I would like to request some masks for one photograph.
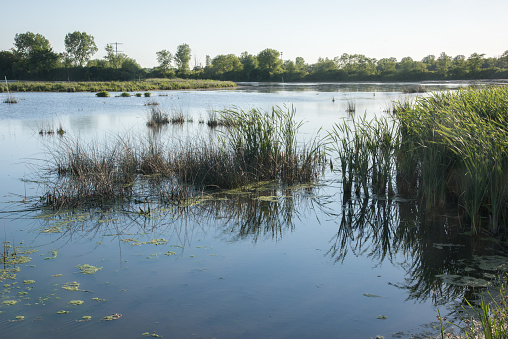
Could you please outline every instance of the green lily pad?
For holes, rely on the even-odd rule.
[[[68,302],[70,303],[68,304],[73,305],[81,305],[85,302],[81,300],[72,300]]]

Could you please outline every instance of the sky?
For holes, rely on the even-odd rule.
[[[49,40],[55,52],[65,52],[64,39],[66,34],[76,31],[85,32],[92,35],[99,50],[92,58],[104,58],[107,43],[119,42],[118,49],[137,61],[143,67],[157,66],[156,52],[165,49],[175,53],[178,45],[185,43],[192,49],[191,67],[205,63],[206,55],[214,57],[220,54],[234,54],[238,56],[245,51],[255,55],[267,48],[277,49],[285,60],[303,57],[307,63],[313,64],[321,57],[331,59],[344,53],[361,54],[378,59],[388,57],[421,59],[430,54],[438,56],[443,52],[452,56],[485,53],[486,57],[499,57],[508,47],[508,0],[337,0],[289,1],[267,0],[196,0],[160,1],[156,0],[132,1],[89,0],[85,2],[27,0],[19,2],[7,1],[2,4],[0,50],[10,50],[13,46],[15,34],[30,32],[42,34]]]

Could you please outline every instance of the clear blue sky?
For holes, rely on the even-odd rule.
[[[301,55],[307,63],[315,63],[319,57],[333,58],[343,53],[360,54],[375,58],[394,57],[399,60],[407,55],[418,61],[430,53],[438,56],[442,51],[452,56],[462,54],[467,57],[473,52],[484,53],[489,57],[501,55],[508,47],[508,0],[340,0],[286,1],[268,0],[246,1],[215,0],[141,1],[50,1],[4,1],[2,5],[0,50],[12,49],[15,34],[29,31],[42,34],[48,39],[56,52],[64,52],[64,35],[74,31],[84,31],[94,36],[99,50],[92,58],[103,58],[106,43],[121,42],[118,48],[146,68],[157,65],[155,52],[166,48],[174,53],[179,44],[188,43],[192,50],[192,62],[205,63],[205,55],[232,54],[239,55],[244,51],[255,54],[268,47],[283,52],[283,59],[293,59]]]

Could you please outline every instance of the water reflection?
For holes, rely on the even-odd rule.
[[[331,240],[332,245],[327,254],[336,262],[343,262],[348,255],[367,256],[380,264],[386,260],[402,267],[407,272],[405,281],[394,286],[408,291],[408,299],[423,301],[431,298],[434,304],[443,304],[457,298],[475,300],[475,289],[490,286],[490,281],[497,278],[497,274],[502,274],[503,265],[496,262],[497,256],[506,257],[507,251],[498,243],[472,237],[461,232],[460,219],[453,210],[430,213],[421,207],[417,201],[385,200],[365,200],[349,200],[343,204],[337,233]],[[401,263],[393,262],[401,257],[405,259]],[[484,260],[490,264],[481,265]]]

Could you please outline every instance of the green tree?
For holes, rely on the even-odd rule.
[[[212,68],[214,73],[219,76],[227,73],[236,72],[240,73],[243,69],[243,65],[238,57],[233,54],[226,55],[219,55],[215,57],[212,61]]]
[[[484,61],[484,58],[485,54],[472,53],[470,56],[467,60],[466,65],[467,63],[467,68],[470,74],[475,75],[480,72],[481,67]]]
[[[306,70],[307,66],[303,57],[296,57],[295,62],[295,66],[296,64],[297,69],[302,70]]]
[[[259,67],[258,61],[256,57],[256,56],[250,54],[246,51],[242,52],[239,59],[243,66],[243,72],[242,79],[246,80],[247,81],[257,80],[257,78]]]
[[[452,64],[452,58],[449,56],[444,52],[442,52],[436,62],[436,72],[442,77],[447,77],[449,69]]]
[[[51,46],[49,42],[43,35],[39,34],[35,34],[31,32],[16,34],[14,40],[15,40],[14,45],[15,45],[14,52],[16,55],[22,58],[28,58],[31,52],[37,50],[51,50]]]
[[[40,34],[35,34],[31,32],[25,32],[27,33],[16,34],[15,39],[13,52],[18,61],[16,65],[16,68],[23,72],[31,78],[33,76],[38,77],[42,76],[57,65],[60,59],[60,55],[54,52],[48,40]]]
[[[159,66],[162,70],[167,71],[171,69],[172,65],[173,57],[172,53],[166,50],[162,50],[157,52],[156,51],[156,55]]]
[[[121,68],[122,65],[124,61],[128,58],[126,54],[120,53],[116,53],[116,51],[112,44],[107,44],[105,48],[106,52],[106,56],[104,58],[108,61],[109,65],[109,67],[116,68]]]
[[[392,58],[383,58],[378,61],[376,67],[379,74],[380,74],[384,77],[388,77],[393,76],[396,72],[396,68],[397,62],[396,58],[390,57]]]
[[[177,47],[177,50],[174,58],[177,65],[178,70],[182,72],[185,72],[189,70],[189,63],[191,59],[191,50],[188,44],[182,44]]]
[[[259,53],[257,56],[257,60],[261,71],[265,72],[270,75],[281,72],[282,60],[278,57],[280,57],[280,53],[276,50],[267,48]]]
[[[86,64],[93,54],[95,54],[98,50],[94,40],[94,37],[84,32],[75,31],[75,32],[67,34],[64,41],[66,53],[66,57],[76,66],[83,66]]]
[[[421,60],[424,64],[425,64],[428,71],[432,71],[432,72],[436,71],[436,57],[433,55],[428,55]]]

